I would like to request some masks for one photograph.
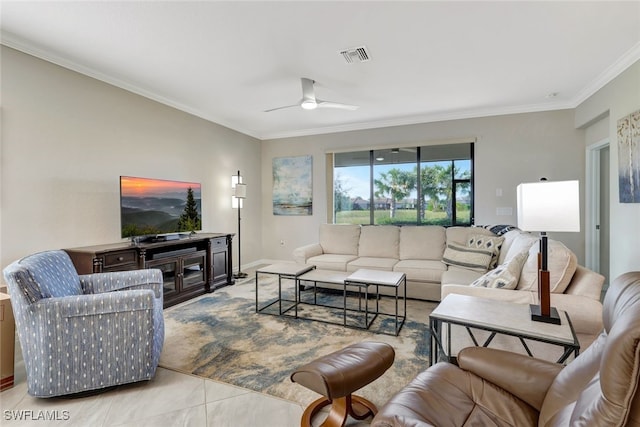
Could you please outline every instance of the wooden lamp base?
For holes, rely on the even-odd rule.
[[[550,306],[550,273],[546,269],[546,241],[545,243],[541,257],[539,254],[539,264],[541,267],[538,272],[538,285],[539,305],[530,304],[531,320],[541,322],[555,324],[561,324],[561,320],[558,312],[556,308]]]

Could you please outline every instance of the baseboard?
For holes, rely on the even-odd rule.
[[[263,265],[269,265],[279,263],[287,263],[294,262],[291,260],[285,260],[265,259],[259,259],[261,260],[254,261],[250,263],[244,264],[242,265],[242,269],[243,271],[247,270]],[[232,272],[237,272],[239,268],[235,267]]]

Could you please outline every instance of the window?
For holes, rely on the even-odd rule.
[[[473,221],[473,143],[372,150],[333,154],[333,222],[355,224],[382,224],[471,225]]]

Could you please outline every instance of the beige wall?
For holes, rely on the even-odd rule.
[[[326,221],[325,152],[335,150],[430,144],[460,138],[476,138],[476,224],[515,223],[515,187],[521,182],[537,180],[542,176],[555,180],[580,179],[584,201],[585,145],[607,133],[614,136],[616,120],[639,107],[640,65],[636,64],[576,109],[459,120],[263,141],[258,140],[3,46],[2,51],[2,131],[0,143],[0,260],[2,267],[20,256],[39,250],[120,241],[118,176],[130,175],[202,182],[203,188],[203,227],[205,231],[236,232],[236,211],[230,210],[230,176],[239,168],[250,186],[243,214],[243,264],[250,264],[262,260],[288,260],[294,247],[316,241],[318,225]],[[314,201],[313,216],[273,216],[271,202],[273,157],[304,155],[313,155]],[[612,275],[640,266],[636,242],[640,234],[640,205],[617,204],[617,187],[612,190]],[[553,235],[566,243],[584,263],[584,232]],[[617,184],[617,149],[611,141],[612,186]],[[514,209],[511,216],[497,216],[496,209],[502,207]]]
[[[292,259],[291,251],[298,246],[317,241],[319,224],[327,221],[326,183],[324,177],[326,151],[346,148],[365,149],[376,147],[413,144],[420,145],[432,142],[469,137],[476,138],[475,151],[475,212],[476,224],[516,224],[516,187],[519,183],[535,181],[544,176],[551,180],[579,179],[583,183],[585,164],[584,131],[575,129],[573,109],[556,111],[459,120],[312,136],[264,141],[262,145],[262,202],[264,259]],[[313,155],[314,197],[313,216],[273,216],[271,203],[271,170],[273,157],[307,155]],[[584,233],[557,233],[552,236],[566,243],[578,256],[582,263],[584,258]],[[512,207],[512,216],[498,216],[495,210],[500,207]],[[502,196],[497,196],[497,189],[502,189]]]
[[[610,251],[610,278],[612,279],[625,272],[630,271],[640,270],[640,246],[638,242],[640,238],[640,204],[620,203],[618,188],[618,151],[616,131],[618,120],[632,112],[640,109],[640,61],[638,61],[615,79],[605,86],[576,108],[575,115],[575,126],[586,129],[588,138],[584,141],[587,146],[595,142],[600,138],[608,138],[610,143]],[[603,131],[603,125],[608,127]]]
[[[243,265],[261,258],[260,189],[260,144],[258,140],[131,93],[3,46],[2,51],[2,126],[0,190],[0,260],[2,268],[15,259],[36,251],[120,241],[119,175],[127,175],[199,182],[202,186],[203,231],[236,233],[238,213],[230,208],[231,176],[240,168],[248,185],[248,196],[243,213]]]

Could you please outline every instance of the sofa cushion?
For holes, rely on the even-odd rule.
[[[522,233],[522,231],[518,229],[513,229],[515,230],[511,230],[501,236],[505,238],[504,239],[500,252],[498,259],[498,264],[504,264],[506,256],[510,249],[510,248],[516,237]]]
[[[400,234],[399,227],[395,226],[381,226],[371,225],[369,226],[363,226],[361,230],[358,252],[359,257],[393,258],[397,260],[399,257],[399,244]]]
[[[321,224],[319,236],[320,240],[319,242],[325,254],[333,254],[354,255],[358,255],[358,246],[361,227],[358,225],[353,225],[349,224],[345,225],[327,224]]]
[[[347,271],[352,272],[362,268],[365,269],[383,270],[388,271],[392,271],[394,266],[398,261],[398,259],[389,258],[371,257],[360,257],[348,263],[346,267]]]
[[[489,265],[489,269],[495,268],[498,264],[498,259],[502,245],[504,241],[504,237],[493,236],[489,236],[482,234],[471,234],[467,241],[467,246],[473,248],[477,248],[489,250],[492,252],[492,257],[491,261]]]
[[[505,234],[505,238],[498,261],[501,264],[508,261],[515,256],[524,251],[529,251],[534,246],[538,248],[539,237],[529,233],[518,230],[514,230]]]
[[[460,268],[453,266],[449,266],[449,268],[442,274],[441,283],[443,286],[449,284],[458,285],[462,285],[466,287],[475,280],[484,274],[481,272]]]
[[[393,267],[393,271],[405,273],[407,280],[426,282],[440,283],[443,274],[446,270],[446,266],[439,260],[419,260],[401,260]]]
[[[575,254],[562,243],[556,240],[548,239],[548,268],[550,279],[550,291],[553,293],[563,293],[566,289],[577,268],[577,258]],[[537,292],[538,282],[538,245],[533,245],[529,251],[529,255],[523,267],[517,289],[533,291]]]
[[[452,243],[448,243],[443,256],[442,262],[446,264],[477,271],[486,272],[493,256],[493,252],[485,249],[471,248],[467,246]]]
[[[400,230],[399,259],[404,260],[441,260],[444,252],[446,239],[446,229],[441,226],[402,226]]]
[[[491,270],[479,278],[472,282],[470,286],[477,287],[508,289],[515,289],[517,285],[523,265],[528,256],[528,252],[523,252],[512,258],[509,262],[502,264]]]
[[[314,265],[319,269],[343,271],[347,271],[347,264],[351,261],[358,258],[354,255],[328,254],[325,254],[311,257],[307,260],[307,264]]]

